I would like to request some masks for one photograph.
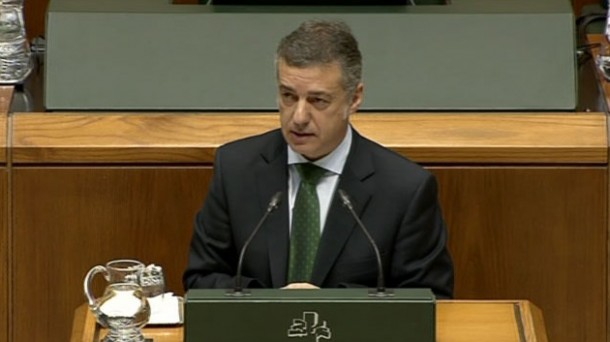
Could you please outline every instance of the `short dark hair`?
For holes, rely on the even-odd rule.
[[[362,57],[357,42],[348,25],[340,21],[308,20],[280,41],[276,54],[276,65],[282,59],[288,66],[297,67],[307,67],[338,62],[341,66],[344,89],[349,93],[354,93],[362,78]]]

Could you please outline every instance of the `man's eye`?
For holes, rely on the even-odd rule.
[[[295,94],[287,92],[282,92],[281,95],[282,101],[290,103],[291,102],[296,102],[297,100],[297,98]]]
[[[323,108],[329,105],[330,101],[324,98],[316,97],[314,98],[310,98],[309,102],[317,108]]]

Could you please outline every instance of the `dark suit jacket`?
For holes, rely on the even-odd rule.
[[[269,287],[278,288],[286,285],[289,245],[289,235],[287,145],[278,129],[259,136],[251,137],[224,145],[217,150],[214,175],[205,204],[196,217],[187,268],[183,276],[184,288],[232,288],[240,249],[264,213],[272,196],[278,191],[282,192],[281,202],[277,210],[271,214],[247,250],[243,266],[243,287]],[[382,258],[387,287],[428,287],[439,297],[451,297],[453,290],[453,268],[446,246],[447,234],[437,197],[437,185],[434,177],[426,170],[397,154],[361,136],[354,131],[351,149],[338,184],[352,199],[355,210],[379,247]],[[339,196],[334,195],[321,239],[312,277],[312,283],[321,287],[376,287],[377,269],[374,252],[365,236],[350,213],[341,203]]]

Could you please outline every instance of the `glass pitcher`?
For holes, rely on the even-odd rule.
[[[87,274],[84,281],[84,290],[90,308],[101,325],[109,330],[103,342],[145,342],[141,329],[149,320],[151,311],[147,298],[140,284],[140,279],[145,269],[144,264],[136,260],[122,259],[108,262],[105,266],[99,265],[93,267]],[[109,284],[105,289],[104,294],[99,298],[94,297],[91,290],[91,285],[94,275],[101,273]]]

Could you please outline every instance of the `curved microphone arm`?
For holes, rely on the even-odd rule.
[[[282,192],[276,192],[272,197],[270,201],[264,214],[246,241],[241,249],[238,261],[236,274],[235,279],[235,285],[233,290],[230,294],[237,296],[243,295],[242,276],[243,261],[244,259],[245,253],[249,245],[258,232],[269,215],[272,212],[278,208],[281,198]]]
[[[374,251],[376,258],[378,270],[377,285],[377,291],[374,295],[381,296],[385,296],[386,294],[384,275],[383,270],[383,266],[381,256],[377,245],[372,237],[354,210],[352,203],[347,194],[344,190],[340,189],[339,188],[338,192],[340,196],[342,203],[348,210],[356,221],[368,240]]]

